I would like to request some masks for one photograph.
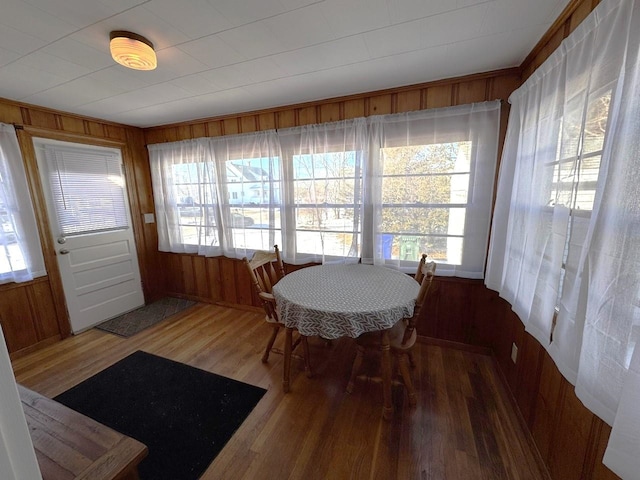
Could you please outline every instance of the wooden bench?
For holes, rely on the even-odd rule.
[[[18,389],[43,480],[85,479],[90,480],[138,480],[138,464],[149,453],[145,445],[63,405],[26,388],[18,384]]]

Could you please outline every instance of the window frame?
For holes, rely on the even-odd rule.
[[[379,154],[384,158],[383,151],[387,148],[407,148],[439,146],[468,143],[470,147],[468,152],[469,160],[469,170],[461,172],[455,171],[433,173],[401,175],[399,174],[387,175],[382,172],[381,177],[384,185],[384,178],[418,178],[446,176],[452,178],[464,175],[468,176],[468,181],[466,187],[466,202],[462,203],[398,203],[392,204],[381,202],[381,213],[387,208],[420,208],[425,210],[434,209],[448,210],[447,221],[447,228],[450,228],[451,216],[451,210],[460,209],[464,211],[464,220],[461,234],[435,233],[395,232],[384,230],[378,231],[381,236],[387,235],[432,238],[442,238],[448,243],[449,239],[457,239],[461,242],[460,249],[460,262],[455,264],[447,261],[449,257],[444,258],[429,252],[431,258],[442,263],[459,266],[462,262],[465,234],[467,229],[468,211],[472,202],[474,191],[474,184],[473,180],[476,168],[476,164],[472,160],[477,152],[477,137],[469,138],[464,136],[463,132],[449,132],[445,141],[423,143],[431,139],[416,138],[410,145],[380,148]],[[384,259],[386,264],[392,264],[400,260],[401,267],[410,268],[415,262],[415,258]],[[449,184],[449,195],[451,195],[452,184]],[[382,184],[381,195],[384,195],[384,186]],[[402,244],[398,249],[402,251]],[[418,254],[412,256],[417,258]],[[447,244],[446,251],[449,248]]]

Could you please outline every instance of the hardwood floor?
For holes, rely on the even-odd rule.
[[[382,420],[382,393],[380,383],[359,379],[351,396],[345,391],[356,346],[351,339],[341,339],[329,345],[318,339],[310,339],[314,378],[304,376],[302,361],[293,361],[291,392],[283,395],[281,387],[282,355],[272,354],[269,365],[261,364],[261,354],[270,330],[260,313],[199,303],[184,313],[128,339],[93,329],[15,360],[13,366],[18,383],[49,397],[53,397],[139,349],[268,389],[261,401],[203,475],[203,479],[468,479],[535,479],[548,478],[518,421],[491,358],[485,355],[423,343],[416,344],[417,365],[413,373],[418,399],[418,406],[410,409],[404,388],[394,388],[394,418],[389,422]]]

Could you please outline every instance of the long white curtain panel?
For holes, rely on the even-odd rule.
[[[640,469],[640,388],[637,343],[640,338],[640,135],[640,6],[635,0],[604,0],[509,100],[512,105],[500,171],[485,284],[509,301],[527,329],[547,350],[564,376],[575,385],[576,393],[586,407],[614,427],[604,463],[625,478],[636,478]]]

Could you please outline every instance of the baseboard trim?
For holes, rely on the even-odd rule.
[[[61,335],[55,335],[37,343],[16,351],[9,354],[10,360],[12,361],[25,356],[37,350],[39,350],[62,340]]]

